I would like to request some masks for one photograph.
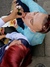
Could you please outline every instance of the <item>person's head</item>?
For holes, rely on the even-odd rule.
[[[28,18],[28,22],[25,24],[29,27],[30,27],[31,30],[37,32],[45,33],[49,31],[50,29],[50,15],[45,14],[38,12],[30,12],[32,13],[27,13],[25,17],[27,21],[27,17]]]
[[[21,47],[15,46],[18,44],[14,44],[16,45],[13,45],[6,50],[3,58],[1,63],[1,67],[20,67],[20,64],[26,53],[23,53],[25,52],[21,49],[19,48]]]
[[[9,33],[16,32],[18,31],[12,26],[10,27],[1,27],[0,30],[0,35]]]

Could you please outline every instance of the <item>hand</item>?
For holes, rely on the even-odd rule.
[[[22,14],[21,16],[17,14],[18,10],[16,7],[15,7],[13,11],[12,10],[11,14],[6,17],[2,18],[2,19],[5,23],[11,20],[18,18],[22,18]],[[21,11],[21,10],[20,9],[20,11]]]
[[[11,9],[14,10],[15,7],[21,6],[21,5],[20,6],[18,2],[17,4],[17,0],[13,0],[12,3]],[[21,7],[22,11],[24,11],[22,7]]]
[[[12,3],[11,8],[11,12],[18,4],[16,2],[16,0],[13,0]]]
[[[22,15],[21,16],[17,14],[18,10],[16,7],[14,9],[9,16],[10,16],[11,20],[14,19],[18,18],[22,18]],[[21,10],[19,11],[22,13]]]
[[[18,10],[16,6],[18,6],[18,2],[16,5],[16,0],[13,0],[13,4],[12,3],[13,8],[12,12],[11,13],[11,14],[4,18],[1,19],[5,22],[5,23],[11,20],[18,18],[22,18],[22,15],[18,15]],[[21,6],[20,12],[23,13],[23,8]],[[13,5],[14,4],[14,7]]]
[[[0,40],[3,38],[5,38],[5,35],[0,35]]]
[[[17,14],[17,15],[18,16],[14,18],[21,18],[20,14],[19,16],[17,13],[19,12],[21,15],[23,11],[24,12],[23,8],[19,5],[20,4],[15,2],[18,0],[13,0],[12,3],[11,10],[14,10],[16,7],[17,11],[16,14],[15,15]],[[16,10],[15,9],[15,11],[16,11]]]
[[[21,41],[22,40],[14,40],[14,41],[10,43],[9,47],[13,45],[18,45],[22,44]]]

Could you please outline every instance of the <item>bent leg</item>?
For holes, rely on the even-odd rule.
[[[1,65],[1,67],[20,67],[20,64],[23,58],[25,58],[26,55],[29,50],[28,49],[24,50],[23,50],[19,47],[15,45],[12,46],[6,51],[3,59]]]

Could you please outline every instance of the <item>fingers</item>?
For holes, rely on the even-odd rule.
[[[17,1],[15,0],[13,0],[12,3],[11,10],[12,10],[19,4],[15,2]]]
[[[18,45],[22,44],[21,41],[22,40],[14,40],[14,41],[10,43],[9,47],[13,45]]]

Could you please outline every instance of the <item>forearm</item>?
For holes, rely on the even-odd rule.
[[[17,18],[19,18],[23,17],[17,14],[18,10],[15,8],[11,13],[11,14],[6,17],[2,18],[2,19],[5,23],[9,21]]]
[[[5,38],[7,36],[5,35],[0,35],[0,39]]]
[[[5,22],[5,23],[11,20],[15,19],[15,16],[14,18],[12,14],[9,15],[1,19]]]
[[[1,27],[7,22],[13,19],[11,16],[12,15],[8,15],[8,16],[1,18],[0,19],[0,27]]]

